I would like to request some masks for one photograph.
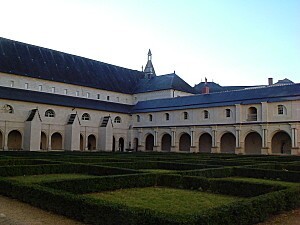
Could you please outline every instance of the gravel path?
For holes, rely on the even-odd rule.
[[[0,196],[0,225],[84,225],[84,224],[74,220],[69,219],[65,217],[45,211],[22,202],[2,196]],[[267,221],[257,225],[300,225],[300,207],[298,209],[275,216],[271,218]]]
[[[25,203],[19,202],[19,201],[2,196],[0,196],[0,225],[83,225],[85,224],[66,218],[66,217],[51,213],[29,205]]]

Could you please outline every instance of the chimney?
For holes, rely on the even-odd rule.
[[[268,78],[268,85],[273,85],[273,78]]]
[[[209,94],[209,88],[206,84],[202,89],[202,94]]]

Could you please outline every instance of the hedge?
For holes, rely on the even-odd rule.
[[[210,178],[220,178],[233,176],[234,172],[233,167],[224,167],[222,168],[215,168],[209,169],[195,170],[178,172],[178,174],[189,176],[200,176]]]
[[[262,221],[269,215],[300,206],[300,192],[299,188],[291,188],[273,192],[222,206],[199,213],[188,216],[184,216],[158,212],[146,209],[130,207],[110,202],[72,194],[65,191],[37,185],[26,185],[13,181],[8,181],[4,178],[0,178],[0,193],[22,200],[38,207],[58,213],[90,224],[113,225],[121,224],[136,225],[148,224],[167,225],[194,225],[198,224],[207,225],[221,225],[237,224],[241,225],[252,224]],[[170,184],[177,180],[190,187],[195,187],[200,184],[205,184],[208,180],[204,178],[196,177],[182,177],[178,175],[161,175],[157,182],[158,185],[169,179]],[[156,175],[150,174],[142,174],[140,175],[127,175],[132,177],[128,185],[132,182],[136,182],[140,185],[145,181],[151,183]],[[126,182],[125,176],[120,176],[115,179],[124,179],[121,183]]]
[[[81,194],[95,192],[110,191],[127,188],[143,187],[156,186],[156,174],[134,174],[132,175],[120,175],[110,176],[95,178],[77,179],[73,180],[58,181],[39,183],[42,185],[56,189],[65,191],[76,194]]]
[[[101,176],[105,175],[128,174],[138,173],[138,171],[133,171],[133,170],[117,168],[102,166],[97,166],[81,164],[74,164],[68,163],[70,164],[61,164],[29,165],[7,166],[0,167],[0,176],[4,177],[11,176],[35,175],[44,174],[74,173],[78,173],[94,175],[101,175]]]
[[[278,179],[283,181],[296,182],[300,182],[300,172],[290,171],[285,171],[275,170],[263,169],[249,168],[237,167],[239,168],[234,168],[234,174],[235,176],[248,177],[254,178],[273,179]]]

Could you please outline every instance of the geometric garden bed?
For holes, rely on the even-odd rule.
[[[64,215],[89,224],[189,224],[254,224],[262,221],[270,216],[285,210],[290,210],[300,206],[300,158],[294,156],[288,157],[244,156],[213,154],[204,154],[130,153],[125,154],[117,153],[63,153],[31,153],[19,155],[1,152],[0,157],[0,194],[12,197],[49,211]]]

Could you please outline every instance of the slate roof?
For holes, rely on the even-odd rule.
[[[164,111],[185,109],[202,108],[214,107],[223,106],[228,106],[238,104],[252,104],[264,102],[276,102],[294,100],[300,100],[300,84],[293,84],[291,85],[286,85],[276,86],[278,85],[251,88],[225,92],[220,92],[216,93],[195,95],[190,96],[173,98],[163,99],[150,100],[137,103],[133,108],[132,113],[151,112]]]
[[[218,84],[214,82],[207,82],[206,84],[209,88],[210,93],[226,91],[229,91],[243,89],[253,87],[255,86],[221,86]],[[202,93],[202,90],[205,85],[205,82],[202,82],[194,86],[194,90],[195,89],[197,93]]]
[[[69,96],[53,94],[49,93],[39,92],[13,88],[3,87],[0,86],[0,99],[8,99],[12,100],[29,102],[46,104],[76,108],[81,108],[97,110],[112,112],[125,113],[130,113],[132,106],[123,104],[116,103],[90,99],[81,98]]]
[[[153,77],[150,79],[141,79],[135,91],[135,93],[140,93],[156,91],[172,89],[176,90],[195,94],[196,92],[193,88],[177,75],[174,73],[170,74],[169,74]]]
[[[97,61],[45,48],[19,42],[3,38],[0,37],[0,72],[2,72],[47,80],[72,84],[125,93],[132,94],[139,80],[144,77],[144,73],[139,71],[124,68]]]

